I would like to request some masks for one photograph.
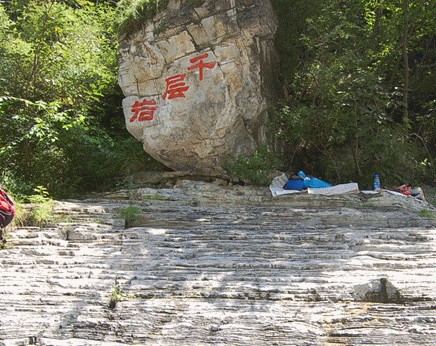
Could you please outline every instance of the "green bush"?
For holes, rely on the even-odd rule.
[[[34,206],[31,213],[31,218],[36,224],[40,226],[54,220],[54,201],[49,196],[47,189],[39,185],[35,190],[35,194],[28,197],[29,200]]]
[[[140,214],[141,214],[141,209],[138,207],[133,205],[129,205],[131,206],[124,208],[120,210],[120,216],[125,219],[125,223],[126,227],[127,227],[137,220]]]
[[[267,145],[263,145],[250,156],[241,156],[236,160],[228,163],[226,168],[228,173],[233,177],[250,184],[257,186],[268,186],[270,183],[277,166],[278,160],[276,156],[273,152]]]
[[[14,219],[14,225],[28,225],[41,227],[55,220],[54,206],[55,202],[49,195],[48,190],[42,186],[37,186],[31,195],[26,197],[14,196],[16,204],[16,215]]]

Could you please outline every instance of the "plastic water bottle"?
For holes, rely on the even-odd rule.
[[[309,180],[310,178],[306,176],[306,174],[302,171],[300,171],[296,174],[298,174],[298,176],[304,180]]]
[[[379,174],[375,173],[377,174],[374,174],[374,191],[376,191],[380,192],[381,190],[381,185],[380,178]]]

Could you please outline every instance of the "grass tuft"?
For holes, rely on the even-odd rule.
[[[154,17],[158,13],[166,8],[168,4],[168,0],[123,0],[119,3],[118,8],[121,14],[120,21],[118,27],[118,32],[120,37],[124,36],[128,37],[135,32],[140,30],[143,24],[148,20]]]

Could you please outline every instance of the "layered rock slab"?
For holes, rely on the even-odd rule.
[[[432,345],[436,331],[435,287],[436,235],[435,220],[420,217],[417,211],[428,206],[418,203],[384,204],[388,199],[361,202],[357,196],[287,196],[272,200],[267,190],[182,181],[175,188],[161,189],[147,188],[121,191],[98,200],[58,202],[55,212],[65,220],[42,228],[20,228],[8,233],[10,247],[0,251],[0,312],[0,345],[212,345],[323,345],[327,344],[380,345],[410,344]],[[138,207],[141,211],[135,227],[125,228],[119,211],[130,206]],[[389,299],[373,297],[384,288]],[[110,303],[115,294],[116,304],[111,308]]]
[[[270,2],[266,0],[248,0],[236,2],[232,0],[202,1],[201,6],[195,7],[194,2],[169,0],[167,8],[143,25],[143,29],[121,40],[119,67],[119,83],[126,97],[123,101],[127,130],[142,143],[146,152],[169,167],[178,170],[213,175],[221,175],[228,160],[243,154],[249,154],[265,141],[265,123],[273,76],[272,70],[274,53],[273,39],[276,28],[276,21]]]

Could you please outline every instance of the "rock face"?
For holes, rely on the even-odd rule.
[[[126,190],[106,195],[104,200],[64,201],[56,203],[57,222],[43,227],[18,227],[7,232],[8,242],[0,252],[0,346],[38,345],[43,346],[119,346],[136,345],[155,346],[230,345],[234,346],[301,345],[434,345],[436,330],[436,227],[436,220],[420,217],[418,211],[429,206],[419,202],[385,207],[385,196],[362,201],[355,195],[338,196],[290,195],[272,199],[267,189],[217,185],[183,180],[178,182],[175,188]],[[138,213],[128,228],[120,210],[137,208]]]
[[[178,170],[220,176],[228,159],[242,154],[249,154],[265,141],[265,123],[272,82],[273,38],[276,28],[276,20],[269,0],[221,0],[191,1],[169,0],[167,8],[143,25],[143,29],[121,40],[119,67],[119,83],[126,97],[122,102],[127,128],[132,135],[143,143],[146,152],[169,167]]]

